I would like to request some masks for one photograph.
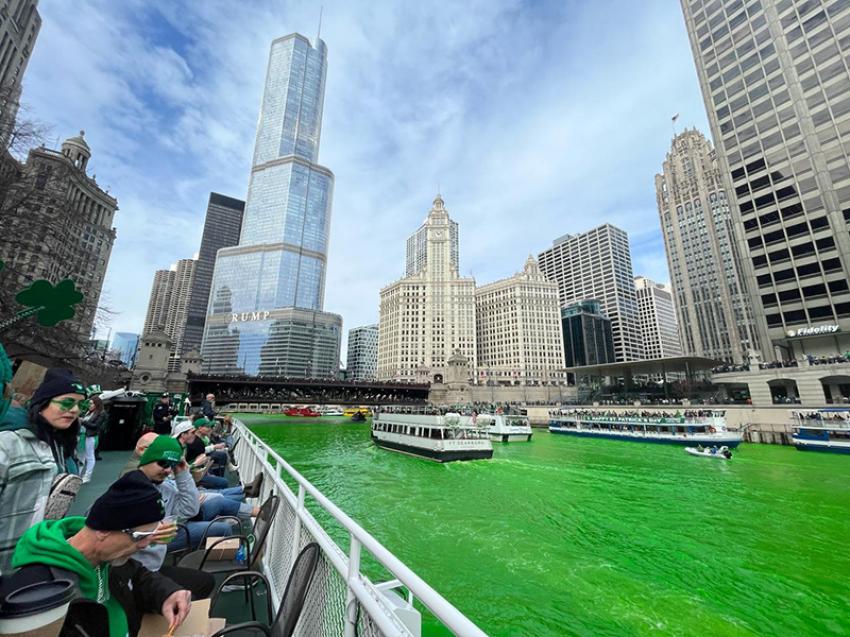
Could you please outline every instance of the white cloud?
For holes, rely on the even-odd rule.
[[[559,236],[611,222],[630,232],[636,272],[666,280],[666,270],[655,205],[653,178],[669,146],[671,114],[708,130],[679,5],[672,0],[530,3],[503,1],[397,3],[387,0],[376,2],[325,2],[322,34],[330,53],[320,161],[336,174],[325,309],[343,314],[346,329],[377,321],[378,290],[403,273],[404,240],[423,220],[439,184],[451,214],[461,225],[461,269],[483,283],[519,271],[527,254],[537,254]],[[80,1],[71,12],[64,1],[41,2],[44,25],[26,76],[24,96],[38,119],[51,124],[60,138],[86,129],[98,178],[119,199],[118,236],[105,286],[121,313],[112,324],[119,331],[140,331],[154,270],[197,252],[209,191],[244,198],[270,40],[295,30],[314,37],[318,19],[318,6],[310,2],[201,3]]]

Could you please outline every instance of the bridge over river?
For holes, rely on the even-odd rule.
[[[381,381],[362,381],[308,378],[266,378],[260,377],[189,375],[187,379],[191,396],[196,399],[210,393],[216,395],[216,401],[220,406],[241,405],[251,406],[251,412],[259,405],[267,405],[260,410],[270,409],[275,410],[280,404],[327,404],[350,405],[427,404],[430,384]]]

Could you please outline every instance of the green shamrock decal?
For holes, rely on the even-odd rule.
[[[66,279],[59,282],[55,287],[48,280],[37,280],[16,295],[15,301],[30,308],[19,314],[36,314],[38,323],[43,326],[53,326],[62,321],[74,316],[75,310],[73,306],[83,300],[84,295],[76,289],[74,280]]]

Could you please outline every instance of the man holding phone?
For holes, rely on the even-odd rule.
[[[150,545],[139,550],[133,557],[151,571],[158,571],[192,592],[193,600],[208,598],[215,586],[214,576],[199,570],[164,565],[168,544],[177,535],[177,519],[187,520],[198,514],[200,505],[199,493],[183,456],[183,450],[177,440],[168,435],[159,435],[150,443],[141,456],[138,470],[154,485],[161,495],[165,516]]]

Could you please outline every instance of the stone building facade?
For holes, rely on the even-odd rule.
[[[481,286],[475,291],[477,359],[477,381],[504,384],[538,384],[555,380],[563,375],[564,351],[557,284],[549,281],[542,273],[535,259],[529,256],[522,271],[512,277]]]
[[[380,291],[380,309],[377,374],[378,380],[418,380],[429,379],[433,382],[442,382],[446,372],[449,358],[456,353],[466,358],[472,371],[477,367],[475,300],[475,281],[471,278],[461,278],[453,258],[451,219],[439,194],[434,200],[425,223],[425,265],[416,274],[396,281]]]
[[[701,356],[739,364],[760,348],[753,322],[753,312],[748,300],[746,280],[741,273],[741,258],[734,234],[732,213],[714,148],[704,135],[695,129],[688,129],[674,137],[660,174],[655,175],[657,201],[684,355]]]
[[[58,151],[42,147],[31,150],[24,165],[19,166],[19,178],[5,194],[0,215],[0,233],[5,237],[15,239],[0,242],[0,258],[5,262],[14,282],[7,279],[5,286],[20,289],[37,279],[46,279],[55,284],[66,278],[72,279],[85,298],[76,307],[75,316],[60,324],[67,338],[86,344],[91,337],[102,288],[116,233],[113,224],[113,217],[118,208],[118,201],[99,186],[94,177],[86,174],[91,151],[81,130],[80,135],[66,140]]]

